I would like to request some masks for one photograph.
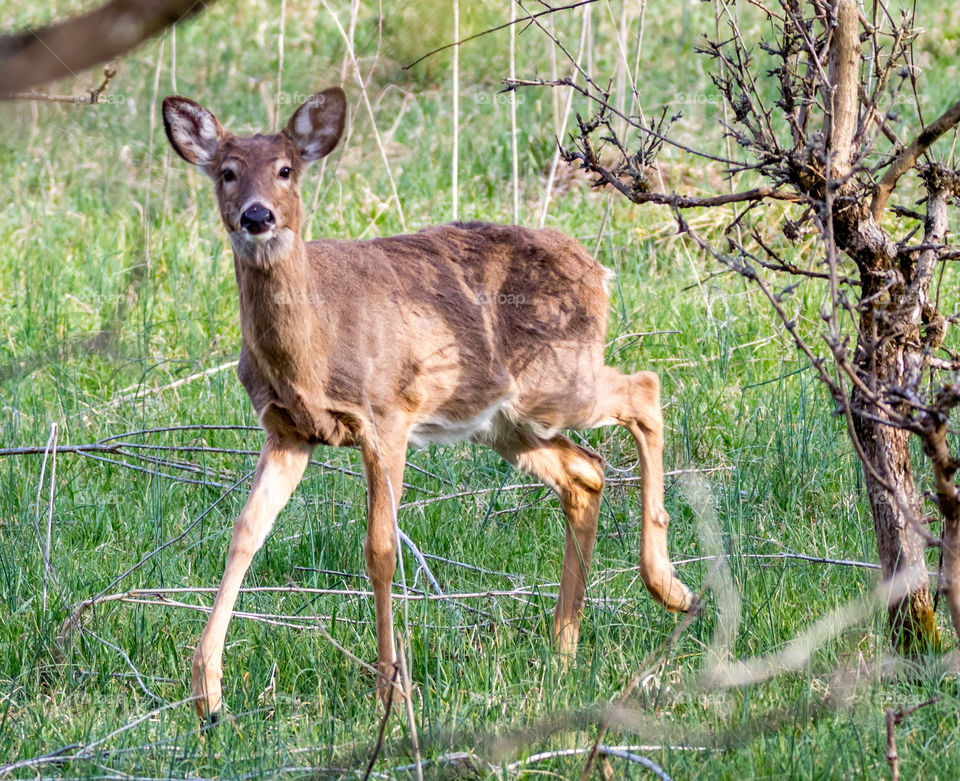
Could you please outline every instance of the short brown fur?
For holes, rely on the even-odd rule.
[[[384,697],[396,670],[390,592],[396,560],[395,511],[400,499],[406,448],[411,443],[469,438],[492,447],[512,464],[546,482],[560,497],[567,520],[566,546],[553,634],[563,655],[575,652],[603,485],[603,459],[559,434],[560,430],[618,423],[630,431],[638,445],[643,486],[641,574],[650,593],[670,610],[690,610],[694,596],[675,576],[667,551],[667,515],[663,507],[662,426],[658,378],[648,371],[626,376],[603,363],[607,316],[606,271],[577,241],[556,231],[476,223],[430,227],[418,233],[366,241],[332,240],[301,241],[302,207],[298,184],[303,165],[330,152],[342,133],[345,99],[339,88],[317,94],[294,114],[282,134],[239,138],[222,129],[212,114],[182,97],[164,100],[164,127],[175,150],[214,179],[222,218],[234,247],[242,337],[239,375],[260,417],[266,438],[249,500],[238,519],[214,608],[194,656],[193,687],[198,714],[211,717],[221,706],[222,651],[228,623],[246,568],[300,479],[315,445],[354,446],[361,449],[368,486],[368,529],[364,552],[374,591],[377,619],[379,690]]]

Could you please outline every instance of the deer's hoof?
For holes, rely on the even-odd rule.
[[[664,608],[671,612],[689,612],[695,610],[697,606],[697,601],[693,592],[677,577],[674,569],[669,561],[664,562],[646,563],[641,562],[640,573],[647,590]]]
[[[219,666],[215,667],[195,659],[193,667],[191,687],[195,711],[202,720],[215,724],[219,719],[222,706],[222,670]]]
[[[403,710],[407,698],[401,684],[399,670],[396,664],[379,665],[380,671],[377,677],[377,699],[384,709],[391,708],[395,710]]]

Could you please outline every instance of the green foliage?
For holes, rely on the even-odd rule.
[[[317,621],[361,660],[375,659],[372,599],[362,595],[364,494],[355,453],[324,450],[255,561],[244,584],[337,590],[334,595],[270,592],[243,593],[237,609],[281,620],[234,619],[225,656],[225,698],[236,721],[204,734],[187,704],[190,658],[206,615],[183,605],[210,605],[210,593],[169,594],[169,604],[109,601],[83,614],[85,631],[57,641],[71,606],[103,591],[216,586],[243,489],[220,496],[253,469],[260,433],[250,430],[194,429],[124,436],[129,444],[206,448],[202,451],[142,451],[166,464],[101,453],[102,457],[206,483],[197,485],[73,454],[58,455],[48,602],[43,606],[45,498],[37,505],[41,455],[0,458],[0,764],[63,751],[69,761],[46,761],[9,776],[275,777],[296,768],[364,769],[379,725],[371,675],[315,631]],[[44,444],[55,421],[61,446],[171,424],[257,425],[233,370],[213,371],[171,388],[175,382],[235,361],[239,339],[233,271],[209,184],[167,149],[155,99],[175,90],[202,102],[238,132],[270,127],[275,107],[279,3],[223,2],[176,31],[176,73],[169,36],[129,56],[101,106],[5,104],[0,155],[5,194],[0,212],[0,429],[5,448]],[[674,234],[669,213],[628,207],[561,168],[547,223],[576,235],[617,273],[611,312],[609,360],[623,368],[655,368],[663,378],[668,430],[666,468],[706,471],[744,615],[734,650],[741,657],[774,652],[820,617],[872,588],[872,570],[756,557],[792,551],[823,558],[875,561],[873,534],[856,461],[828,399],[755,289],[715,268]],[[536,731],[560,713],[582,713],[610,701],[677,625],[645,595],[637,575],[639,495],[611,470],[577,663],[564,674],[548,643],[562,544],[562,515],[545,489],[518,476],[489,452],[462,445],[411,452],[402,522],[448,593],[528,590],[523,596],[407,603],[397,620],[410,645],[417,726],[425,757],[478,749],[494,736],[534,730],[519,752],[589,745],[596,731],[586,715],[555,735]],[[815,653],[801,670],[724,694],[696,690],[696,679],[715,625],[712,603],[630,701],[649,720],[649,732],[612,731],[605,742],[663,745],[645,752],[675,778],[876,777],[886,772],[884,710],[940,697],[897,728],[903,777],[954,777],[960,752],[957,681],[931,660],[896,674],[873,678],[886,650],[885,615],[869,616]],[[371,81],[371,97],[410,230],[448,219],[452,127],[447,53],[408,73],[399,68],[450,37],[447,3],[409,4],[385,11],[383,54]],[[497,83],[506,72],[506,31],[463,48],[459,194],[464,218],[511,219],[509,110]],[[691,44],[714,24],[711,7],[654,2],[646,13],[640,89],[648,105],[684,111],[677,128],[693,144],[722,149],[716,95]],[[347,82],[356,110],[347,144],[304,182],[312,236],[389,235],[401,225],[357,85]],[[311,2],[288,9],[281,116],[317,88],[338,82],[345,47],[324,7]],[[518,107],[523,220],[534,225],[554,145],[554,94],[523,90]],[[930,102],[939,108],[955,82],[956,27],[947,17],[929,36]],[[704,553],[677,475],[666,486],[676,561]],[[617,50],[607,6],[596,5],[591,51],[594,73],[613,73]],[[519,37],[519,75],[550,74],[550,42],[533,26]],[[583,435],[617,469],[632,474],[633,445],[617,430]],[[412,762],[405,719],[391,719],[376,770]],[[374,68],[377,8],[365,3],[354,29],[363,74]],[[666,149],[664,176],[690,189],[721,180],[719,171],[689,171]],[[506,20],[508,10],[463,3],[462,35]],[[580,16],[567,13],[552,22],[571,51],[577,50]],[[821,302],[801,288],[788,303],[801,319],[816,317]],[[575,778],[583,760],[560,758],[532,767]],[[17,2],[0,13],[6,26],[44,18]],[[713,565],[697,560],[680,565],[688,584],[700,586]],[[769,240],[797,252],[779,236],[777,208],[770,207]],[[632,10],[626,42],[632,63],[640,21]],[[610,759],[618,777],[645,777],[639,767]],[[406,581],[430,588],[407,555]],[[701,231],[716,230],[709,215],[690,215]],[[115,585],[113,579],[159,549],[148,561]],[[333,9],[349,28],[349,3]],[[504,765],[522,752],[491,758]],[[98,78],[78,77],[77,91]]]

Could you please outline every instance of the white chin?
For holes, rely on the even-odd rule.
[[[258,234],[251,234],[244,230],[229,233],[232,246],[236,255],[243,260],[248,261],[259,267],[268,267],[288,254],[291,250],[294,240],[294,234],[289,228],[281,228]]]

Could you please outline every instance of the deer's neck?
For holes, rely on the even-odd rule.
[[[274,378],[283,377],[296,382],[305,382],[321,368],[322,356],[316,346],[322,342],[323,314],[322,302],[310,279],[306,249],[300,236],[289,231],[289,235],[279,246],[234,244],[235,266],[238,286],[241,326],[246,349],[252,352],[261,368]]]

